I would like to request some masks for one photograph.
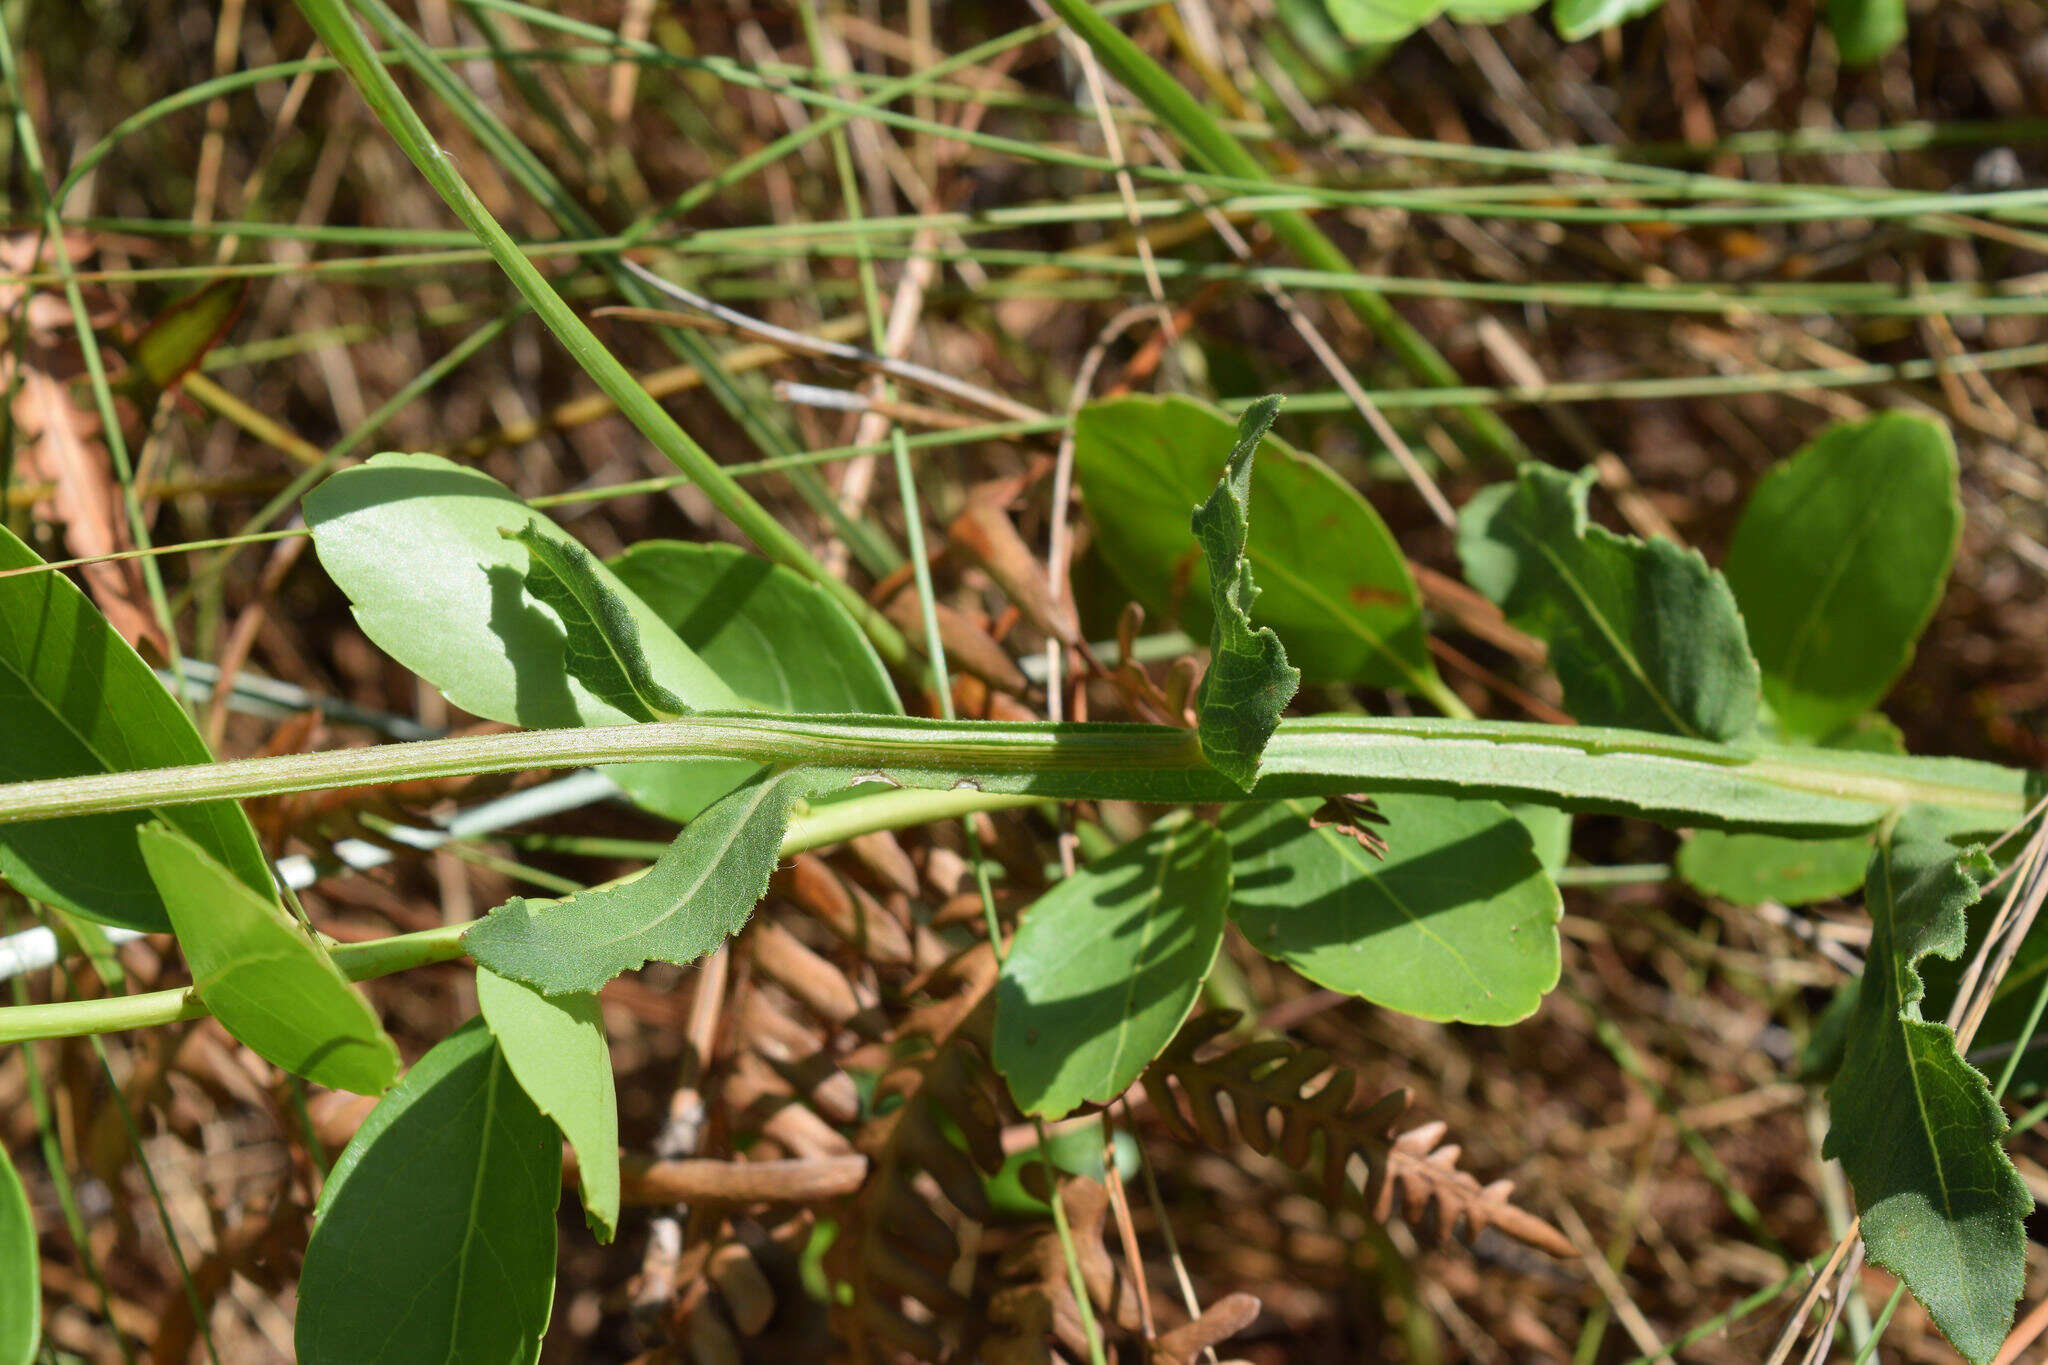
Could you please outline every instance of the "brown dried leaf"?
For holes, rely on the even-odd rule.
[[[1378,809],[1370,796],[1362,794],[1328,796],[1308,819],[1311,829],[1334,828],[1349,836],[1374,859],[1383,860],[1389,850],[1386,840],[1370,826],[1387,824],[1387,818]]]
[[[1576,1254],[1565,1235],[1510,1203],[1506,1181],[1486,1186],[1456,1167],[1457,1147],[1439,1145],[1444,1126],[1432,1122],[1394,1138],[1392,1125],[1407,1103],[1405,1092],[1393,1092],[1362,1106],[1354,1103],[1356,1080],[1350,1069],[1332,1067],[1325,1051],[1283,1039],[1260,1039],[1204,1056],[1206,1048],[1235,1025],[1239,1015],[1224,1010],[1192,1020],[1144,1074],[1145,1091],[1158,1117],[1175,1136],[1227,1152],[1239,1143],[1305,1171],[1319,1156],[1325,1201],[1334,1207],[1353,1192],[1347,1172],[1352,1157],[1361,1158],[1367,1172],[1364,1206],[1380,1222],[1398,1213],[1422,1236],[1475,1236],[1489,1226],[1534,1248],[1562,1257]]]
[[[1194,1321],[1160,1335],[1151,1345],[1151,1365],[1193,1365],[1198,1356],[1249,1327],[1261,1311],[1261,1301],[1253,1294],[1240,1292],[1227,1295],[1212,1304]]]
[[[128,524],[107,448],[97,435],[96,423],[72,401],[64,386],[39,369],[24,369],[13,409],[23,431],[34,433],[25,451],[35,476],[54,486],[45,515],[64,527],[64,543],[74,557],[84,558],[109,555],[130,548]],[[123,638],[139,649],[146,644],[158,659],[169,658],[170,646],[150,607],[139,563],[131,561],[86,565],[82,576],[96,604]]]

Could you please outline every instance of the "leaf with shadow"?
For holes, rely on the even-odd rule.
[[[1025,912],[1001,972],[992,1058],[1022,1110],[1057,1119],[1085,1103],[1105,1103],[1124,1091],[1168,1042],[1191,1010],[1218,951],[1231,884],[1228,848],[1212,826],[1188,818],[1169,817],[1142,836],[1063,880]]]
[[[1616,534],[1590,521],[1586,505],[1593,470],[1574,476],[1546,466],[1527,465],[1515,480],[1480,490],[1459,514],[1458,549],[1469,582],[1504,609],[1511,622],[1548,642],[1567,708],[1584,724],[1624,727],[1723,741],[1746,737],[1753,728],[1758,708],[1759,674],[1729,583],[1696,553],[1661,538],[1645,541]]]
[[[1345,830],[1315,822],[1316,802],[1308,798],[1236,807],[1223,823],[1232,851],[1232,917],[1251,945],[1320,984],[1426,1019],[1505,1025],[1528,1017],[1559,978],[1561,897],[1535,852],[1527,827],[1499,803],[1393,793],[1375,798],[1388,855],[1376,861]]]
[[[611,647],[589,648],[587,624],[564,618],[593,610],[578,598],[596,596],[614,616],[613,636],[629,624],[644,658],[645,677],[690,709],[732,709],[740,704],[732,691],[657,615],[561,530],[493,478],[434,455],[386,453],[334,475],[306,496],[303,507],[322,565],[349,598],[357,621],[373,643],[442,690],[451,703],[480,717],[532,727],[612,725],[647,719],[652,712],[621,683]],[[535,574],[534,538],[572,568],[582,593],[568,591],[557,573]]]
[[[400,1056],[368,1001],[337,967],[324,946],[286,912],[274,890],[262,895],[244,885],[188,837],[162,824],[151,824],[138,832],[143,857],[164,899],[199,998],[234,1037],[268,1061],[319,1084],[369,1095],[383,1093],[397,1076]]]
[[[617,578],[664,621],[747,704],[777,713],[901,714],[901,703],[873,647],[847,612],[824,591],[792,571],[728,544],[642,541],[608,562]],[[685,823],[756,770],[755,764],[730,759],[623,764],[609,770],[644,808]]]

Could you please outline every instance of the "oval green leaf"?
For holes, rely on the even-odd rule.
[[[213,759],[189,717],[83,593],[59,572],[35,572],[0,578],[0,780],[17,781],[207,763]],[[159,817],[189,836],[248,888],[269,890],[272,876],[251,825],[235,803],[218,801],[0,826],[0,872],[18,891],[99,922],[145,931],[168,931],[171,922],[136,844],[137,828]],[[34,568],[41,558],[0,526],[0,570]]]
[[[1827,24],[1836,42],[1843,64],[1851,66],[1864,65],[1878,60],[1904,40],[1907,30],[1906,0],[1828,0],[1825,11]]]
[[[1653,11],[1660,7],[1664,0],[1557,0],[1552,13],[1553,22],[1559,35],[1567,41],[1575,41]]]
[[[618,704],[615,667],[575,646],[589,622],[563,620],[578,605],[551,571],[535,584],[533,558],[525,546],[503,534],[528,528],[566,545],[570,538],[493,478],[434,455],[386,453],[332,476],[305,497],[304,510],[322,565],[350,599],[357,621],[376,645],[442,690],[451,703],[481,717],[532,727],[623,724],[647,718]],[[733,709],[738,703],[732,692],[649,607],[624,589],[601,563],[588,562],[589,578],[630,612],[649,675],[693,709]]]
[[[519,1085],[491,1034],[478,1018],[430,1050],[373,1110],[338,1160],[320,1199],[300,1281],[295,1343],[303,1365],[441,1365],[452,1360],[521,1365],[537,1360],[550,1315],[555,1277],[556,1223],[561,1180],[560,1135]]]
[[[601,1243],[613,1240],[621,1199],[616,1095],[606,1033],[597,997],[593,993],[547,997],[526,985],[479,968],[476,983],[480,1011],[517,1080],[542,1113],[553,1120],[576,1152],[585,1218]]]
[[[1062,881],[1026,911],[1001,972],[992,1057],[1021,1109],[1053,1120],[1087,1103],[1105,1103],[1123,1092],[1169,1042],[1192,1008],[1219,948],[1231,881],[1229,850],[1212,826],[1189,819],[1171,819]]]
[[[824,591],[791,570],[728,544],[642,541],[608,563],[620,581],[664,621],[747,704],[778,713],[902,714],[901,702],[870,642],[844,609]],[[643,807],[685,823],[743,780],[755,767],[745,761],[707,761],[624,764],[608,769]]]
[[[1305,682],[1399,687],[1427,695],[1443,688],[1427,653],[1419,595],[1398,547],[1369,503],[1320,461],[1269,436],[1260,448],[1250,492],[1259,516],[1249,529],[1245,554],[1261,588],[1257,619],[1275,630]],[[1188,532],[1191,511],[1213,493],[1234,443],[1235,423],[1212,407],[1181,398],[1131,397],[1089,404],[1076,421],[1076,470],[1102,555],[1137,600],[1156,616],[1179,621],[1195,640],[1210,639],[1213,617],[1207,566]]]
[[[1892,413],[1833,427],[1760,480],[1741,518],[1726,559],[1725,573],[1741,608],[1762,674],[1763,694],[1786,736],[1818,740],[1831,736],[1881,699],[1903,671],[1944,590],[1961,524],[1954,447],[1942,424],[1909,414]]]
[[[1696,889],[1736,905],[1754,905],[1769,901],[1791,906],[1847,895],[1861,886],[1871,850],[1869,839],[1797,840],[1768,835],[1698,831],[1680,847],[1675,863],[1680,876]]]
[[[186,835],[158,823],[139,830],[140,851],[166,906],[200,998],[233,1036],[267,1060],[316,1083],[364,1094],[381,1094],[397,1075],[399,1055],[370,1005],[319,944],[285,910],[274,893],[261,895],[244,885]]]
[[[1499,803],[1415,795],[1387,795],[1374,798],[1385,823],[1371,826],[1388,847],[1384,860],[1375,859],[1342,824],[1319,821],[1313,798],[1238,808],[1223,825],[1233,851],[1233,918],[1250,944],[1322,985],[1425,1019],[1499,1025],[1527,1018],[1559,978],[1561,897],[1537,856],[1527,827]]]
[[[1436,17],[1445,7],[1445,0],[1324,0],[1334,23],[1348,40],[1362,44],[1387,44],[1397,42]]]
[[[38,1239],[32,1210],[18,1174],[4,1149],[0,1149],[0,1365],[33,1365],[40,1338],[41,1312]]]

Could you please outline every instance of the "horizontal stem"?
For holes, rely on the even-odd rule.
[[[724,758],[842,770],[852,785],[872,780],[915,789],[962,789],[1048,799],[1123,799],[1173,803],[1371,791],[1415,791],[1533,801],[1566,808],[1634,814],[1676,825],[1817,835],[1861,830],[1907,806],[1940,806],[1958,831],[1998,830],[2019,817],[2040,787],[2032,775],[1968,760],[1896,757],[1766,745],[1723,745],[1628,730],[1490,721],[1345,716],[1285,720],[1269,744],[1259,785],[1248,794],[1209,767],[1192,732],[1150,724],[953,722],[872,716],[773,716],[706,713],[668,722],[614,727],[528,731],[0,785],[0,823],[477,773],[661,759]]]
[[[903,828],[973,813],[1036,804],[1036,798],[963,789],[955,791],[890,791],[820,806],[792,821],[780,847],[786,858],[880,830]],[[210,1012],[192,986],[130,995],[0,1008],[0,1044],[114,1032],[203,1017]],[[336,964],[351,980],[362,981],[464,956],[462,937],[474,919],[360,943],[335,945],[330,952]]]

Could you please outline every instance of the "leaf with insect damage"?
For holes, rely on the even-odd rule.
[[[1627,727],[1722,741],[1747,736],[1754,726],[1759,694],[1758,668],[1728,583],[1696,554],[1666,540],[1640,541],[1589,523],[1586,496],[1594,472],[1573,476],[1546,466],[1525,466],[1516,481],[1487,487],[1470,501],[1460,516],[1458,549],[1470,582],[1502,607],[1516,625],[1548,641],[1567,707],[1584,723]]]
[[[2024,1222],[2034,1203],[2003,1147],[2008,1122],[1983,1075],[1963,1060],[1951,1028],[1922,1017],[1922,959],[1956,959],[1966,943],[1966,915],[1992,865],[1981,849],[1961,853],[1939,842],[1901,838],[1879,847],[1865,877],[1873,933],[1839,1071],[1828,1092],[1832,1120],[1822,1155],[1840,1160],[1856,1195],[1870,1259],[1902,1279],[1952,1344],[1972,1362],[1991,1360],[2003,1342],[2024,1284],[2026,1237]]]
[[[793,804],[845,779],[843,774],[817,769],[792,769],[761,774],[715,803],[684,829],[644,875],[624,883],[582,891],[556,903],[513,898],[467,932],[464,947],[481,967],[532,985],[548,996],[596,991],[615,976],[655,960],[683,964],[709,953],[745,924],[776,865]]]
[[[1258,593],[1245,552],[1249,523],[1252,468],[1256,449],[1276,417],[1281,400],[1270,396],[1251,405],[1239,421],[1236,441],[1213,493],[1195,512],[1191,524],[1209,567],[1213,616],[1210,663],[1196,695],[1196,729],[1206,761],[1247,791],[1257,778],[1261,756],[1300,680],[1300,673],[1288,664],[1285,650],[1272,628],[1252,626],[1250,612]]]
[[[1561,897],[1538,858],[1526,826],[1498,803],[1389,793],[1374,799],[1381,821],[1372,829],[1386,853],[1376,859],[1347,828],[1320,818],[1313,798],[1240,805],[1223,820],[1232,851],[1232,917],[1250,945],[1321,984],[1421,1018],[1498,1025],[1527,1018],[1559,978]]]

